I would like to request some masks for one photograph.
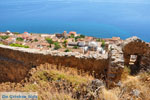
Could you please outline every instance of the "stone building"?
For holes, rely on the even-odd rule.
[[[149,69],[150,71],[150,48],[147,43],[143,41],[137,37],[133,37],[126,39],[123,43],[119,44],[116,44],[112,45],[111,50],[109,50],[109,64],[108,69],[106,83],[107,81],[107,86],[110,87],[114,86],[120,81],[123,70],[125,66],[129,67],[131,70],[131,74],[135,74],[137,73],[143,68],[147,70]],[[133,57],[135,61],[133,62],[131,64],[131,61],[133,61]]]

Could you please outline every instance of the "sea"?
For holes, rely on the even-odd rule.
[[[120,37],[123,39],[125,39],[132,36],[137,36],[143,40],[149,42],[150,42],[150,0],[0,0],[0,31],[3,32],[8,30],[12,32],[19,32],[21,33],[26,31],[32,33],[61,33],[64,31],[76,31],[76,32],[84,35],[97,37],[102,38]]]

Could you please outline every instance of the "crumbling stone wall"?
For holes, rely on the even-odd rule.
[[[130,60],[130,56],[133,55],[137,55],[137,58],[135,64],[135,69],[139,69],[140,70],[142,65],[145,69],[149,69],[147,68],[150,67],[150,55],[149,57],[150,51],[149,53],[150,47],[149,48],[148,44],[136,37],[132,37],[127,39],[122,43],[118,43],[113,45],[112,46],[111,50],[109,50],[109,63],[107,77],[107,87],[112,87],[116,85],[116,83],[118,83],[120,81],[121,77],[124,67],[129,65]]]
[[[5,58],[1,58],[0,56],[0,83],[3,82],[9,82],[7,81],[11,82],[15,82],[13,81],[18,82],[23,79],[24,79],[24,75],[25,77],[28,72],[30,68],[30,67],[20,62],[12,60]]]
[[[48,51],[30,50],[32,49],[17,48],[5,46],[2,46],[1,44],[0,49],[0,72],[1,70],[0,77],[0,82],[11,81],[17,82],[22,80],[26,75],[31,68],[37,66],[41,64],[48,63],[52,64],[65,66],[68,67],[72,67],[80,69],[87,71],[90,71],[91,73],[95,72],[96,77],[100,77],[102,74],[106,74],[106,70],[108,66],[108,58],[107,54],[102,57],[101,55],[95,55],[87,56],[76,53],[75,54],[70,52],[71,53],[54,52]]]
[[[136,63],[138,65],[143,66],[146,68],[150,67],[150,48],[147,44],[136,37],[133,37],[126,40],[122,43],[114,44],[111,49],[110,49],[108,54],[97,54],[86,55],[75,52],[70,52],[64,53],[66,52],[52,51],[43,51],[31,49],[19,48],[12,47],[8,46],[0,45],[0,82],[4,82],[9,81],[18,82],[22,80],[27,74],[30,69],[37,66],[41,64],[48,63],[56,65],[61,65],[63,66],[76,68],[78,69],[87,71],[91,73],[95,72],[95,77],[105,79],[108,87],[114,86],[116,83],[120,81],[121,77],[124,67],[124,65],[128,65],[130,60],[130,55],[138,55]]]
[[[130,60],[130,56],[133,55],[137,55],[137,59],[141,59],[139,58],[147,54],[148,50],[149,49],[148,44],[147,44],[143,41],[136,37],[131,37],[133,38],[129,38],[126,40],[125,41],[123,45],[123,50],[122,48],[124,55],[125,65],[129,65]],[[139,60],[138,62],[140,62]]]
[[[144,55],[141,60],[141,68],[145,70],[148,70],[150,73],[150,44],[149,47],[147,54]]]
[[[124,61],[122,49],[120,45],[121,44],[116,45],[114,44],[109,52],[109,63],[107,77],[106,83],[107,81],[107,86],[108,88],[113,87],[120,81],[121,77],[124,67]]]
[[[148,44],[149,43],[147,43],[136,37],[131,37],[133,38],[129,38],[126,40],[125,41],[123,45],[123,48],[122,48],[124,55],[124,59],[125,63],[123,63],[127,66],[130,66],[131,70],[131,74],[135,74],[139,72],[141,69],[146,69],[144,70],[148,69],[148,68],[150,65],[150,59],[149,52],[150,48]],[[134,61],[134,65],[129,65],[130,60],[130,56],[132,55],[136,55],[137,57],[135,63]]]

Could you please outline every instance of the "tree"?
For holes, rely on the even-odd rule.
[[[101,42],[101,39],[99,38],[95,40],[98,42]]]
[[[79,47],[78,46],[74,46],[73,49],[78,49]]]
[[[75,38],[75,42],[77,42],[77,41],[80,37],[81,36],[76,36]]]
[[[24,39],[20,37],[16,38],[17,41],[22,41],[20,42],[24,41]]]
[[[74,38],[75,37],[74,34],[70,34],[72,35],[69,37]]]
[[[46,40],[49,44],[51,48],[52,43],[53,45],[53,40],[50,38],[46,38]]]
[[[38,39],[34,39],[34,42],[38,42]]]
[[[10,37],[8,36],[0,36],[1,39],[5,40]]]
[[[60,44],[57,42],[55,42],[54,45],[55,45],[54,49],[57,50],[61,48]]]
[[[71,50],[67,49],[63,52],[71,52],[69,51]]]
[[[80,35],[80,38],[85,38],[85,35]]]
[[[64,40],[63,45],[66,49],[67,45],[68,41],[66,40]]]
[[[105,48],[105,42],[106,41],[102,40],[102,43],[101,47],[104,48]]]
[[[17,35],[21,33],[18,32],[14,32],[13,34]]]

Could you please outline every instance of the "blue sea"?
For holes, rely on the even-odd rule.
[[[150,42],[150,1],[148,0],[0,0],[0,31],[4,31],[9,30],[13,32],[22,32],[26,31],[36,33],[60,33],[64,31],[65,30],[69,32],[70,31],[75,31],[81,34],[103,38],[109,38],[114,36],[118,36],[122,38],[123,39],[127,38],[131,36],[137,36],[146,41]]]

